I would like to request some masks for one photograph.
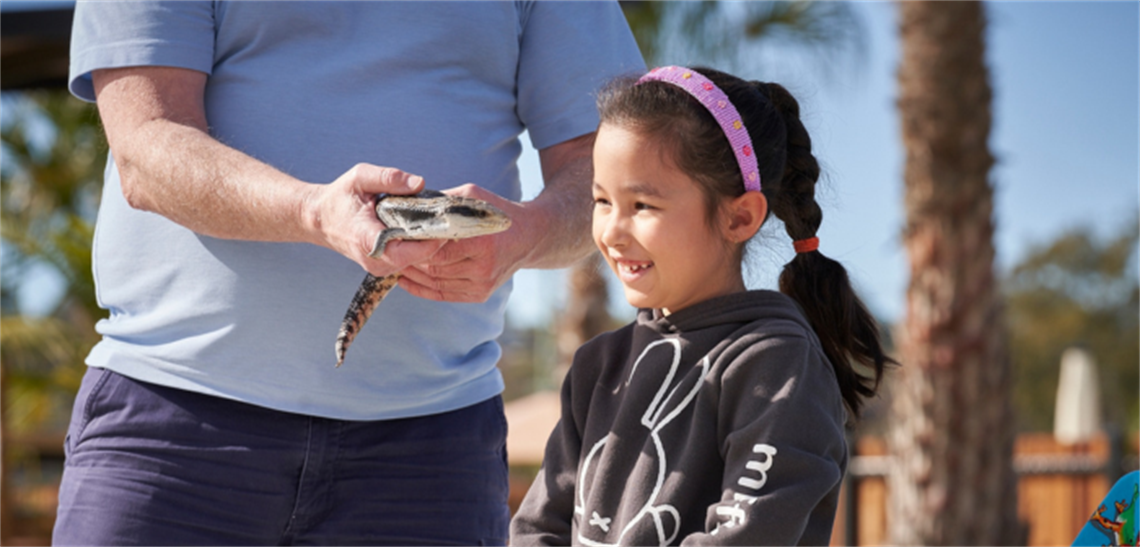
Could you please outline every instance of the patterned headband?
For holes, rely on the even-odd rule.
[[[760,191],[761,187],[757,161],[754,155],[751,139],[739,113],[723,91],[704,76],[697,72],[681,66],[666,66],[654,69],[639,79],[638,84],[650,81],[660,81],[669,83],[681,88],[698,100],[713,116],[724,132],[732,147],[743,177],[746,191]]]

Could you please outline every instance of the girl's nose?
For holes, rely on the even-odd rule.
[[[628,241],[628,231],[623,218],[617,214],[610,214],[603,220],[602,235],[601,240],[606,246],[616,248],[624,246]]]

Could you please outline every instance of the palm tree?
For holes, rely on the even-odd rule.
[[[608,297],[607,279],[601,269],[606,267],[599,252],[592,252],[589,256],[575,264],[571,269],[569,275],[569,297],[564,311],[556,320],[556,346],[558,361],[551,380],[555,386],[560,385],[568,370],[578,347],[595,336],[616,326],[607,309]]]
[[[695,61],[718,65],[725,70],[757,69],[757,55],[764,46],[777,43],[787,44],[808,52],[821,61],[831,61],[835,57],[850,54],[858,61],[865,53],[865,30],[854,9],[847,3],[819,1],[776,1],[725,3],[712,1],[690,2],[671,2],[630,0],[620,2],[626,18],[648,64],[655,65],[673,61],[687,63]],[[824,67],[838,64],[825,62]]]
[[[906,222],[903,239],[909,257],[911,277],[907,292],[907,313],[900,334],[901,367],[893,391],[892,424],[889,442],[895,462],[888,477],[890,543],[904,545],[1009,545],[1021,542],[1016,509],[1016,476],[1011,466],[1015,429],[1011,408],[1011,373],[1001,301],[994,271],[993,191],[988,174],[994,161],[989,150],[991,92],[984,57],[985,12],[979,2],[899,2],[902,57],[898,73],[899,107],[906,158],[904,177]]]

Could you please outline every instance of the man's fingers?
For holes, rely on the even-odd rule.
[[[424,179],[420,176],[411,174],[395,168],[362,163],[355,166],[350,170],[355,184],[359,191],[370,194],[390,193],[395,194],[413,194],[422,190],[424,186]]]
[[[430,300],[463,303],[476,303],[485,302],[491,293],[474,293],[463,290],[470,287],[470,283],[458,281],[439,282],[430,278],[426,278],[427,284],[421,283],[425,278],[409,274],[413,270],[409,267],[399,279],[399,286],[414,296]]]
[[[409,280],[427,289],[442,292],[453,291],[465,285],[469,285],[472,280],[461,275],[465,272],[460,271],[451,272],[454,274],[461,274],[456,276],[440,276],[438,271],[434,268],[421,265],[414,265],[403,270],[402,275],[409,278]]]
[[[472,280],[485,275],[484,268],[476,261],[469,258],[443,264],[437,263],[438,254],[446,252],[445,248],[425,262],[417,263],[407,268],[407,272],[419,277],[446,280]]]
[[[384,253],[379,259],[371,260],[377,267],[369,267],[368,270],[375,275],[386,275],[394,271],[409,269],[409,265],[421,263],[431,258],[447,242],[440,240],[424,240],[420,241],[402,240],[393,240],[388,243]]]
[[[454,277],[436,275],[436,270],[425,270],[423,266],[414,266],[403,270],[400,282],[402,287],[410,293],[424,298],[454,302],[483,303],[493,295],[499,285],[494,278],[487,276],[464,277],[464,269],[457,270],[458,275]]]
[[[497,247],[497,234],[464,239],[450,240],[448,244],[431,258],[430,262],[420,266],[429,266],[435,268],[441,268],[449,266],[461,265],[467,269],[469,261],[484,262],[489,260],[496,255]],[[488,272],[471,272],[467,276],[477,276],[486,274]],[[431,273],[437,273],[435,269]]]

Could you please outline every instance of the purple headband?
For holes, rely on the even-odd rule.
[[[660,81],[670,83],[683,89],[699,101],[713,116],[724,132],[732,147],[742,174],[746,190],[751,191],[760,191],[761,187],[757,161],[754,155],[751,139],[739,113],[723,91],[704,76],[697,72],[681,66],[667,66],[654,69],[639,79],[638,84],[650,81]]]

